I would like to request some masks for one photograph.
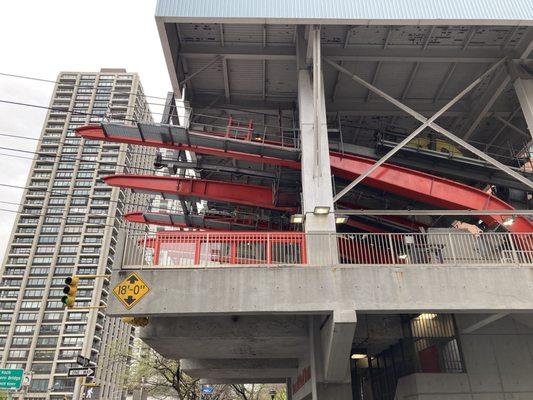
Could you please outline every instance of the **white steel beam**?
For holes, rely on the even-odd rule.
[[[492,85],[489,86],[485,97],[484,95],[480,101],[480,103],[484,106],[478,111],[477,115],[462,137],[466,140],[470,139],[481,122],[486,116],[496,101],[502,93],[508,86],[511,81],[510,75],[509,77],[506,71],[503,71],[502,74],[503,78],[500,76],[499,83],[495,89]],[[484,101],[487,96],[489,98]]]
[[[511,216],[529,216],[533,215],[533,210],[428,210],[414,210],[410,209],[402,210],[376,210],[363,209],[359,210],[337,210],[336,214],[340,215],[361,216],[484,216],[488,215]]]
[[[216,55],[212,60],[196,71],[190,75],[189,75],[178,84],[181,86],[193,78],[210,67],[223,57],[219,55]]]
[[[223,58],[222,61],[222,67],[223,77],[224,87],[225,97],[227,102],[230,102],[230,96],[231,98],[230,91],[230,86],[227,59]]]
[[[506,126],[507,125],[503,125],[496,133],[490,141],[485,147],[485,149],[486,153],[488,149],[492,146],[499,136],[504,130]],[[505,121],[509,123],[512,121],[521,109],[520,106],[514,110],[510,115],[505,117]],[[492,115],[495,117],[499,117],[499,115],[493,112]]]
[[[522,111],[528,127],[529,133],[530,138],[533,137],[533,80],[525,80],[520,78],[515,81],[514,86],[517,96],[519,100]]]
[[[443,80],[439,86],[435,95],[433,99],[434,102],[437,102],[439,100],[448,84],[457,66],[457,62],[453,62],[450,66]]]
[[[496,119],[508,127],[525,137],[526,139],[531,140],[531,135],[511,123],[498,115],[495,114],[494,117]]]
[[[471,137],[482,120],[490,110],[498,98],[511,82],[511,76],[506,72],[503,73],[503,78],[500,78],[500,82],[496,88],[491,85],[488,89],[485,97],[489,96],[488,100],[482,99],[481,101],[482,107],[473,122],[464,135],[461,135],[465,141]],[[527,58],[533,49],[533,40],[531,40],[525,47],[520,55],[520,59],[524,59]],[[515,84],[515,90],[520,90],[516,88],[516,82]],[[525,40],[529,40],[528,35]]]
[[[496,321],[509,315],[508,313],[496,313],[498,314],[493,314],[486,316],[484,316],[479,320],[471,325],[467,327],[462,329],[461,333],[464,334],[470,334]]]
[[[332,102],[335,102],[336,97],[339,86],[339,85],[341,74],[340,72],[337,72],[335,83],[333,87],[332,98]],[[343,47],[343,48],[347,48],[353,29],[353,27],[352,26],[348,26],[346,31],[345,36]],[[343,62],[341,60],[340,64],[341,66]]]
[[[332,199],[336,202],[360,182],[373,172],[389,158],[420,133],[424,129],[429,126],[450,139],[503,171],[529,187],[533,189],[533,182],[491,157],[481,151],[453,134],[447,130],[434,123],[437,118],[445,112],[462,97],[471,90],[485,78],[504,63],[505,59],[500,60],[479,77],[434,115],[428,119],[423,116],[374,86],[368,83],[358,76],[349,72],[349,71],[328,59],[324,60],[335,68],[351,77],[351,79],[359,83],[370,90],[389,101],[401,109],[410,114],[422,123],[420,127],[407,137],[365,172],[352,182]]]
[[[424,62],[449,63],[453,62],[462,63],[491,63],[509,55],[509,51],[505,52],[500,49],[481,49],[469,48],[467,52],[460,49],[443,49],[435,47],[429,48],[412,48],[408,49],[396,47],[388,44],[386,48],[367,48],[362,46],[333,47],[323,46],[322,55],[336,61],[357,62]],[[262,42],[254,45],[224,46],[197,44],[183,44],[180,49],[179,55],[189,58],[211,58],[215,55],[220,55],[230,59],[245,59],[294,60],[296,56],[296,49],[294,45],[277,45],[264,47]],[[520,54],[515,54],[516,58],[520,58]]]

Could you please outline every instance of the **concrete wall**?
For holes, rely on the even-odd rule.
[[[114,316],[138,315],[143,316],[157,316],[282,313],[327,314],[334,310],[355,310],[365,312],[415,313],[420,312],[533,312],[533,268],[514,266],[489,267],[436,265],[395,267],[381,266],[298,267],[293,266],[267,267],[238,267],[137,270],[138,275],[152,290],[129,310],[113,295],[109,301],[108,314]],[[121,271],[113,274],[112,288],[129,275],[129,271]]]
[[[521,315],[516,318],[508,316],[489,324],[471,333],[460,335],[466,370],[466,374],[416,374],[401,378],[398,384],[396,400],[533,400],[533,329],[518,320],[523,320]],[[463,315],[457,315],[457,323],[460,332],[470,326],[475,320],[475,316]]]

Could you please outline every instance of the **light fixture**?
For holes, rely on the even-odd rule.
[[[433,313],[421,313],[417,318],[417,319],[422,320],[431,320],[436,318],[437,316],[437,314]]]
[[[293,214],[295,215],[291,215],[290,219],[290,223],[295,224],[301,224],[304,222],[305,216],[302,214]]]
[[[506,226],[511,226],[514,222],[515,221],[514,217],[511,217],[509,218],[505,220],[504,219],[503,225]]]
[[[315,215],[325,215],[329,214],[330,210],[330,206],[315,206],[313,213]]]
[[[351,355],[351,359],[355,360],[364,359],[368,357],[366,356],[368,355],[359,353],[355,353]]]
[[[346,216],[338,215],[340,216],[336,216],[335,220],[336,224],[346,224],[348,221],[348,217]]]
[[[408,255],[406,254],[400,254],[398,257],[399,259],[404,260],[408,258]]]

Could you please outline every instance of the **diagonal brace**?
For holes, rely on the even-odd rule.
[[[407,137],[388,153],[379,160],[370,168],[351,183],[334,197],[333,201],[336,202],[355,186],[372,173],[381,165],[427,127],[430,127],[473,153],[529,187],[533,189],[533,182],[466,142],[447,130],[433,122],[444,113],[467,93],[473,89],[478,84],[488,75],[504,63],[506,59],[502,59],[496,63],[467,87],[434,115],[428,119],[422,115],[366,81],[329,59],[324,57],[324,61],[339,71],[351,77],[351,79],[384,98],[423,123],[420,127]]]

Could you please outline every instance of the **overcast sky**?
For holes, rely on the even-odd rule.
[[[0,5],[0,72],[23,75],[55,80],[61,70],[99,71],[101,67],[121,67],[139,73],[146,95],[165,96],[171,87],[154,19],[156,0],[55,0],[51,1],[35,0],[1,0]],[[46,111],[0,103],[0,133],[39,137]],[[53,84],[0,76],[0,100],[17,101],[47,106],[53,89]],[[31,161],[7,156],[13,154],[29,158],[33,155],[0,149],[0,184],[25,185]],[[14,213],[0,211],[0,260],[3,256],[15,217]],[[34,151],[38,142],[18,139],[9,139],[0,135],[1,146]],[[0,201],[20,203],[22,191],[0,186]],[[17,210],[17,205],[0,203],[0,209]],[[157,107],[151,106],[153,112],[161,112]]]

